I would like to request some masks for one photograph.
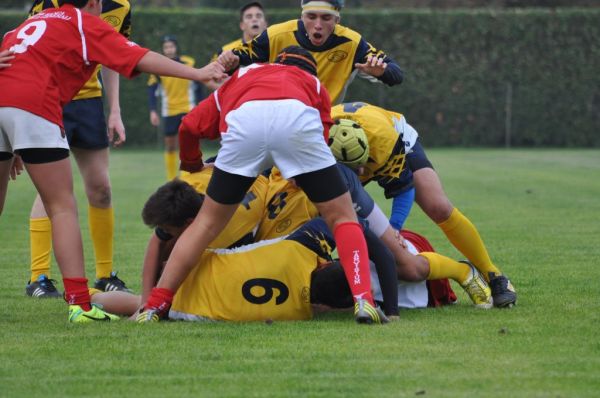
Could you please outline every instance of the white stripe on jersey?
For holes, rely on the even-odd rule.
[[[84,62],[86,66],[90,65],[89,61],[87,57],[87,48],[85,36],[83,30],[83,25],[81,12],[78,8],[74,8],[77,14],[78,28],[81,37],[82,47],[82,53]]]

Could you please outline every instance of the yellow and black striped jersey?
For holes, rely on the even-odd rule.
[[[331,251],[334,244],[332,236],[323,220],[317,219],[305,225],[288,237],[264,241],[234,249],[206,251],[176,293],[169,316],[175,319],[200,320],[204,319],[234,321],[289,320],[307,320],[313,316],[310,301],[310,286],[311,274],[319,264],[330,260]]]
[[[129,38],[131,34],[131,7],[128,0],[103,0],[101,18],[124,36]],[[73,99],[75,100],[80,99],[94,98],[102,96],[102,88],[98,76],[101,67],[99,64],[96,71],[84,85]],[[35,15],[43,10],[50,8],[58,8],[58,0],[35,0],[29,12],[29,16]]]
[[[212,248],[226,248],[237,245],[235,244],[246,239],[249,234],[254,235],[261,219],[265,205],[265,200],[268,182],[266,177],[259,176],[246,194],[242,202],[234,214],[227,226],[209,246]],[[181,180],[191,185],[199,193],[205,194],[213,171],[213,167],[208,167],[199,172],[187,174],[180,177]]]
[[[329,93],[333,104],[341,102],[348,86],[356,75],[355,63],[364,63],[369,55],[383,58],[389,64],[383,76],[376,78],[389,85],[402,83],[403,73],[399,66],[382,51],[378,50],[365,40],[356,31],[338,24],[330,37],[324,45],[316,47],[308,39],[305,28],[301,20],[292,20],[286,22],[270,26],[267,30],[250,42],[235,48],[234,52],[240,56],[240,65],[246,65],[256,62],[274,62],[278,53],[286,47],[293,45],[302,47],[311,52],[317,63],[317,71],[318,77]]]
[[[405,118],[402,114],[386,110],[376,106],[361,102],[354,102],[333,106],[331,112],[332,119],[350,119],[359,124],[364,130],[369,142],[369,158],[364,167],[364,173],[359,177],[362,183],[367,183],[372,180],[377,181],[383,187],[392,180],[400,178],[405,162],[405,145],[402,134],[397,128]]]
[[[198,92],[199,87],[196,82],[180,78],[165,76],[150,75],[148,82],[148,86],[149,106],[151,110],[157,110],[157,97],[161,96],[161,116],[165,117],[188,113],[202,98],[196,98],[200,96]],[[195,58],[183,55],[174,60],[191,67],[195,65]]]
[[[317,216],[318,212],[316,208],[306,195],[303,190],[283,178],[277,168],[273,167],[269,177],[265,208],[261,223],[256,234],[256,240],[263,240],[275,238],[290,234],[302,225],[311,219]]]

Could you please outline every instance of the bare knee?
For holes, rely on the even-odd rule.
[[[89,205],[100,208],[106,208],[110,207],[112,200],[111,187],[109,183],[100,183],[99,184],[95,184],[86,187],[86,192],[88,199]]]

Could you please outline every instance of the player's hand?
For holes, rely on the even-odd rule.
[[[16,177],[22,173],[24,167],[23,162],[20,156],[16,154],[14,156],[12,165],[10,171],[10,179],[12,180],[16,180]]]
[[[402,247],[405,249],[407,249],[407,245],[405,240],[398,230],[394,229],[394,233],[396,240],[400,245]]]
[[[217,61],[219,63],[225,68],[225,71],[229,71],[233,70],[239,66],[239,56],[236,55],[230,50],[223,52],[218,56]]]
[[[199,74],[196,80],[205,83],[209,81],[213,81],[219,83],[223,81],[229,77],[225,72],[224,67],[220,63],[216,62],[212,62],[201,69],[198,69]]]
[[[0,51],[0,69],[7,68],[11,66],[11,65],[10,61],[15,58],[14,53],[13,51],[7,50],[2,50],[4,51]]]
[[[126,137],[125,128],[121,118],[120,112],[111,112],[108,118],[107,124],[108,130],[108,134],[109,142],[112,142],[114,147],[117,147],[121,145],[126,141]],[[117,134],[115,138],[115,133]]]
[[[150,122],[154,127],[158,127],[160,123],[160,120],[157,112],[153,110],[151,111],[150,112]]]
[[[375,77],[380,77],[384,73],[386,66],[387,68],[387,63],[381,58],[370,55],[367,58],[366,62],[362,64],[358,63],[354,65],[356,69],[362,72]]]

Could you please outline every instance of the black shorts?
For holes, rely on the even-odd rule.
[[[103,149],[108,147],[109,143],[103,107],[103,102],[101,97],[73,100],[63,107],[63,119],[64,127],[70,148],[93,149]]]
[[[182,118],[187,114],[183,113],[178,115],[170,116],[163,117],[164,129],[163,131],[165,136],[175,136],[178,134],[178,130],[182,120]]]
[[[413,172],[423,168],[433,168],[433,167],[426,154],[418,138],[414,145],[406,156],[406,168]]]

